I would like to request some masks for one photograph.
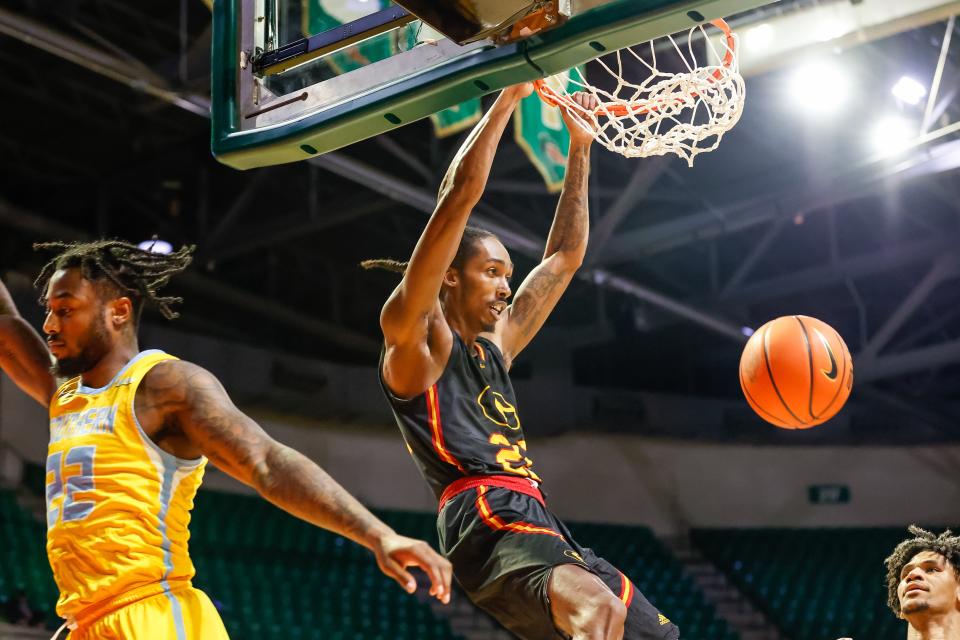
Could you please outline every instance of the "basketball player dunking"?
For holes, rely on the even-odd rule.
[[[569,157],[564,185],[542,261],[524,280],[510,304],[512,263],[505,247],[494,235],[465,225],[482,194],[498,143],[517,102],[531,92],[530,84],[505,89],[458,152],[441,185],[438,203],[408,263],[374,260],[363,265],[403,271],[403,279],[385,304],[380,319],[386,345],[380,367],[381,383],[415,462],[440,502],[438,529],[443,553],[452,561],[455,576],[472,600],[524,640],[561,638],[619,640],[677,639],[680,631],[635,590],[629,579],[606,561],[576,543],[562,523],[547,508],[527,449],[508,372],[512,363],[544,323],[583,260],[588,236],[587,182],[592,135],[563,112],[570,135]],[[581,108],[594,108],[593,100],[582,94],[575,97]]]
[[[0,367],[24,391],[50,410],[50,429],[46,488],[49,559],[60,594],[56,612],[67,619],[71,639],[219,640],[228,636],[208,596],[190,586],[194,570],[187,548],[189,514],[207,459],[281,508],[302,519],[345,536],[372,550],[382,571],[412,593],[416,583],[405,567],[418,566],[429,574],[432,594],[444,601],[449,599],[450,564],[423,542],[400,536],[370,513],[311,460],[271,439],[257,424],[234,406],[218,380],[204,369],[159,351],[139,351],[136,333],[141,309],[148,302],[169,318],[175,316],[169,305],[177,299],[160,297],[158,291],[191,261],[189,247],[169,255],[152,254],[116,240],[68,245],[56,243],[44,246],[62,251],[43,269],[38,280],[48,312],[43,327],[48,344],[20,317],[6,288],[0,283]]]

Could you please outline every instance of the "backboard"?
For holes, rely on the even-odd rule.
[[[416,8],[425,2],[400,0],[432,21],[438,31],[408,11],[385,0],[219,0],[214,4],[212,112],[212,152],[222,162],[239,170],[307,159],[423,118],[438,111],[516,83],[553,75],[615,50],[758,6],[771,0],[557,0],[529,3],[540,12],[532,16],[512,15],[512,25],[481,25],[473,31],[459,31]],[[460,44],[442,34],[441,30],[465,43]]]

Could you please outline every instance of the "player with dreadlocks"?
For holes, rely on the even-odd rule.
[[[449,600],[450,564],[423,542],[400,536],[370,513],[311,460],[270,438],[255,422],[235,407],[217,379],[204,369],[156,350],[140,351],[136,333],[142,308],[148,303],[169,319],[177,316],[170,306],[180,299],[160,296],[160,290],[190,263],[192,246],[164,256],[113,239],[88,243],[47,243],[37,247],[59,251],[37,278],[47,312],[43,328],[48,344],[21,318],[7,289],[0,282],[0,367],[22,389],[50,410],[50,427],[46,487],[49,560],[60,592],[56,611],[67,620],[72,640],[129,638],[219,640],[227,634],[208,596],[190,586],[194,570],[187,548],[189,514],[207,459],[295,517],[343,535],[371,550],[382,571],[412,593],[417,584],[406,568],[418,565],[431,578],[431,594],[445,602]]]
[[[888,604],[897,617],[908,621],[907,640],[960,640],[960,537],[947,530],[938,535],[913,525],[907,529],[914,537],[900,542],[885,562],[887,570]]]
[[[414,460],[439,502],[438,526],[441,550],[453,563],[454,575],[470,597],[522,640],[677,640],[680,631],[635,589],[629,579],[603,558],[578,544],[546,503],[523,433],[509,368],[545,322],[585,258],[589,223],[587,190],[592,133],[579,124],[583,119],[565,109],[562,114],[571,138],[564,184],[541,262],[527,275],[510,301],[513,264],[508,251],[494,234],[466,225],[482,194],[499,141],[516,103],[531,92],[530,84],[505,89],[463,144],[441,184],[438,203],[408,262],[367,261],[364,267],[384,267],[404,274],[380,313],[385,346],[380,364],[380,384]],[[578,108],[589,111],[596,107],[593,97],[575,93]]]

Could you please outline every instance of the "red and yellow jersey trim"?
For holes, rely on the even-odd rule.
[[[476,505],[481,517],[482,521],[494,530],[503,530],[515,533],[549,535],[563,539],[563,535],[552,529],[541,527],[525,522],[506,522],[494,513],[485,496],[488,490],[487,486],[478,486],[477,493]]]
[[[445,447],[437,386],[435,383],[427,391],[427,404],[429,420],[431,430],[433,447],[437,454],[441,459],[449,464],[454,466],[463,473],[466,474],[466,470],[462,466]]]
[[[619,598],[628,608],[632,601],[635,591],[631,581],[621,572],[621,591]]]

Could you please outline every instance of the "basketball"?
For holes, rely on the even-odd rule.
[[[796,315],[777,318],[765,324],[752,335],[745,347],[740,360],[739,373],[741,387],[750,406],[763,419],[778,427],[788,429],[806,429],[820,424],[830,419],[843,407],[849,396],[853,381],[853,364],[848,348],[838,333],[826,323],[811,317]]]

